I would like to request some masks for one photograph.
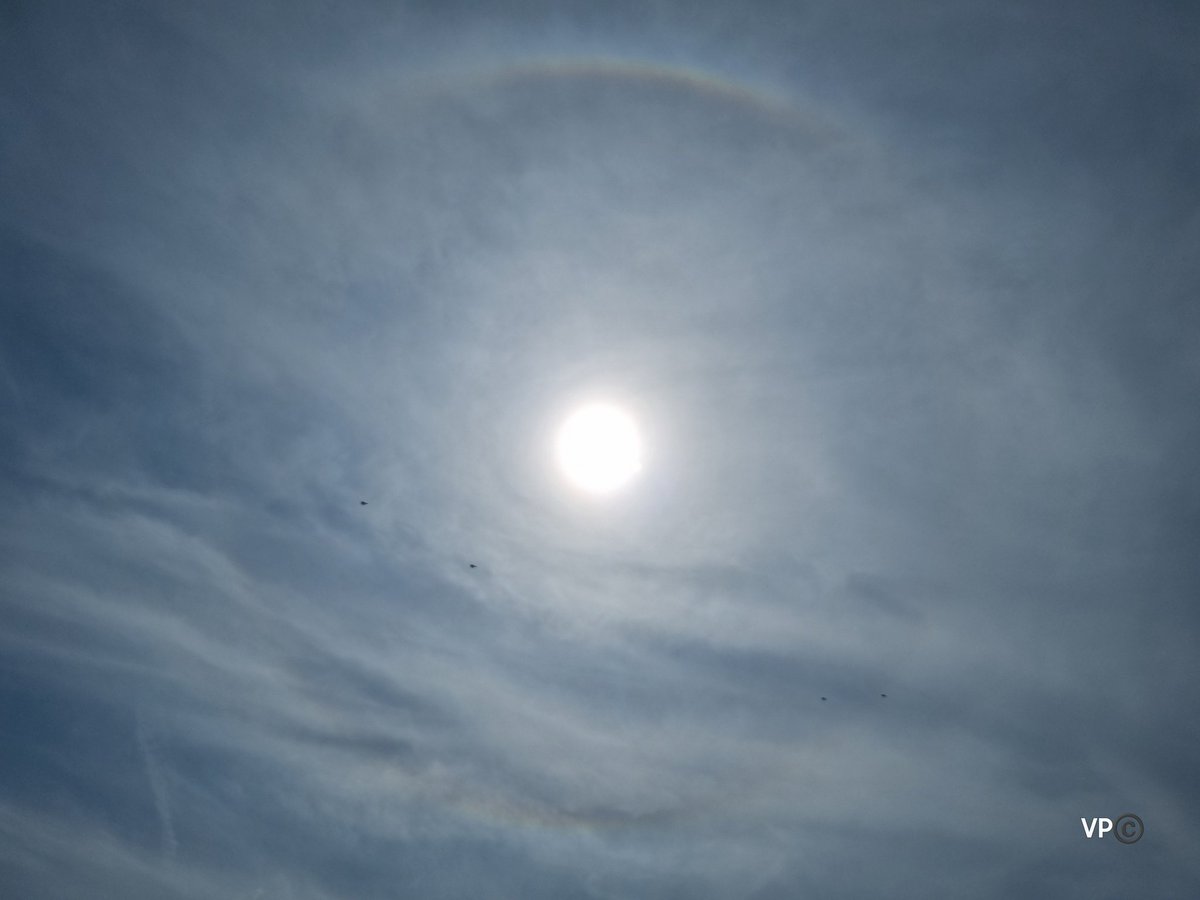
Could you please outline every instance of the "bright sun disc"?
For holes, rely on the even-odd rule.
[[[558,460],[566,476],[578,486],[592,493],[606,493],[623,485],[641,469],[641,444],[637,429],[632,419],[617,408],[606,405],[591,405],[578,410],[567,419],[558,434],[557,446]]]

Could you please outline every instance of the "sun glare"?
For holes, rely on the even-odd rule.
[[[641,468],[641,442],[636,426],[630,416],[613,406],[598,404],[581,408],[568,417],[558,433],[557,446],[558,461],[564,473],[572,483],[586,491],[598,494],[608,493],[627,483]]]

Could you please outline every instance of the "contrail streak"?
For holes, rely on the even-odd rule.
[[[163,851],[168,858],[173,858],[177,849],[177,842],[170,809],[167,789],[164,777],[153,750],[151,742],[140,714],[135,713],[137,740],[145,765],[147,777],[154,799],[155,806],[161,826]]]
[[[26,410],[25,399],[18,383],[12,374],[2,354],[0,356],[0,374],[2,374],[6,386],[11,394],[17,402],[23,415]]]

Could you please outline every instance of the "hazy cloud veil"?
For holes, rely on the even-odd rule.
[[[1200,886],[1198,720],[1200,277],[1200,17],[1187,5],[960,3],[325,4],[10,3],[0,27],[0,895],[24,898],[650,898],[1191,896]],[[575,405],[598,396],[620,402],[643,425],[647,467],[634,487],[604,502],[573,494],[552,467],[552,430]],[[1133,847],[1082,837],[1080,816],[1142,816],[1147,836]]]

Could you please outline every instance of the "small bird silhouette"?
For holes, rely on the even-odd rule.
[[[364,506],[368,505],[368,502],[364,500],[360,500],[360,505]]]
[[[820,698],[822,701],[826,701],[828,699],[824,696]]]
[[[881,696],[883,698],[887,698],[888,695],[885,693],[881,693],[880,697]]]
[[[477,565],[475,564],[469,564],[469,568],[473,569],[477,568]]]

